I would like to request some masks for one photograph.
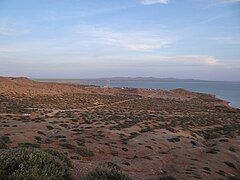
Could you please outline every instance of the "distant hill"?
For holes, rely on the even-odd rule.
[[[109,80],[114,81],[144,81],[161,82],[209,82],[205,80],[188,79],[184,79],[170,78],[164,78],[148,77],[111,77],[109,78],[104,78],[88,79],[82,79],[80,80],[91,81],[105,81]]]
[[[35,79],[36,81],[47,82],[63,82],[70,83],[68,82],[74,83],[85,82],[89,82],[106,81],[108,80],[113,81],[141,81],[158,82],[234,82],[239,83],[240,81],[214,81],[208,80],[190,79],[185,79],[171,78],[173,77],[167,78],[147,77],[105,77],[103,78],[94,78],[76,79],[39,79]]]

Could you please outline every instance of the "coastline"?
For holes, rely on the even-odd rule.
[[[214,96],[215,96],[215,98],[223,100],[225,103],[225,105],[227,105],[231,107],[239,109],[240,108],[238,100],[236,100],[233,98],[228,96],[230,93],[228,95],[224,95],[218,92],[212,92],[214,91],[208,92],[203,92],[206,91],[211,91],[206,88],[201,90],[191,89],[190,85],[194,86],[199,84],[205,86],[204,84],[207,83],[207,85],[212,85],[212,83],[219,85],[223,82],[220,82],[192,82],[163,82],[143,81],[124,81],[126,80],[119,81],[113,80],[111,85],[114,87],[118,87],[119,88],[132,86],[128,88],[135,88],[139,89],[140,88],[162,90],[172,90],[180,88],[193,92],[206,94],[210,94]],[[99,81],[92,81],[72,80],[53,80],[47,79],[49,80],[38,80],[36,81],[45,82],[53,82],[71,84],[90,85],[102,87],[107,83],[103,80]],[[170,86],[166,88],[162,87],[163,89],[159,87],[163,85],[166,86]],[[159,86],[151,87],[154,85],[151,84],[159,84]],[[173,84],[178,84],[172,88],[171,88]],[[233,83],[238,84],[236,85],[240,84],[240,83],[236,82]],[[231,84],[231,82],[227,82],[227,84]],[[141,86],[146,86],[144,87],[139,87]],[[148,86],[152,86],[150,87],[146,87]],[[186,87],[183,86],[188,86]]]
[[[138,88],[130,87],[121,87],[113,86],[115,87],[111,87],[111,89],[117,89],[119,90],[123,88],[131,90],[131,88],[134,92],[134,90],[138,90],[143,89],[141,90],[156,91],[161,91],[159,92],[168,91],[175,91],[179,89],[184,89],[182,90],[187,91],[198,94],[202,94],[209,95],[218,100],[219,100],[219,102],[215,104],[218,105],[223,106],[221,105],[227,106],[232,108],[236,108],[239,109],[239,107],[231,106],[231,102],[230,101],[223,98],[222,97],[212,93],[207,93],[196,91],[191,91],[187,89],[181,88],[171,89],[169,90],[154,88],[155,89],[143,87]],[[96,82],[104,82],[106,81],[90,81],[72,80],[58,80],[54,79],[56,80],[37,80],[35,81],[42,82],[51,82],[63,84],[70,84],[86,86],[93,87],[103,88],[104,87],[104,83],[103,86],[94,84],[94,83]],[[88,82],[93,83],[93,84],[82,84],[78,82]],[[117,81],[117,80],[113,82],[137,82],[135,81]],[[139,82],[150,82],[148,81],[136,81]],[[172,82],[163,82],[166,83],[174,83]],[[194,82],[195,83],[200,83],[198,82]],[[189,83],[193,83],[193,82],[189,82]],[[185,81],[184,83],[186,83]]]

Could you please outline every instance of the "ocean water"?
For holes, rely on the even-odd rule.
[[[135,81],[112,81],[111,84],[112,87],[119,87],[140,88],[158,89],[167,90],[172,90],[174,89],[181,88],[195,92],[205,93],[217,95],[215,96],[219,98],[228,101],[232,107],[235,107],[240,108],[240,82],[157,82]],[[107,82],[82,82],[79,84],[105,86]]]

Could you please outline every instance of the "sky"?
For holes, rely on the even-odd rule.
[[[240,81],[240,0],[0,0],[0,76],[24,76],[32,78],[89,78],[112,77],[160,77],[191,78],[195,79]]]

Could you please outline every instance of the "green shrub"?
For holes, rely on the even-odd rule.
[[[219,151],[220,150],[214,148],[209,150],[205,153],[213,154],[217,154]]]
[[[77,149],[76,147],[75,153],[76,153],[83,157],[90,157],[94,155],[93,152],[87,149],[82,147],[78,147]]]
[[[23,148],[40,148],[40,145],[39,144],[29,143],[20,143],[19,142],[18,147]]]
[[[4,135],[5,136],[1,136],[0,139],[0,149],[7,149],[8,148],[7,144],[11,142],[10,141],[9,137]]]
[[[114,156],[118,156],[118,151],[113,151],[110,153]]]
[[[232,152],[236,152],[237,150],[233,147],[229,147],[229,150]]]
[[[65,155],[64,154],[52,149],[48,149],[44,150],[44,151],[58,158],[62,161],[66,163],[68,166],[68,167],[72,167],[72,163],[70,159]]]
[[[129,166],[131,165],[129,162],[125,161],[121,164],[123,164]]]
[[[223,162],[230,167],[236,169],[236,166],[232,163],[227,161]]]
[[[163,176],[162,178],[161,176],[159,180],[175,180],[177,179],[171,176]]]
[[[41,131],[37,131],[37,133],[45,136],[47,135]]]
[[[120,171],[120,167],[116,164],[112,162],[105,162],[102,164],[100,164],[100,166],[104,166],[109,168],[113,170]]]
[[[78,160],[81,159],[77,156],[71,156],[70,158],[74,160]]]
[[[8,147],[6,143],[1,139],[0,140],[0,149],[7,149]]]
[[[77,138],[76,141],[79,146],[85,146],[85,139],[81,138]]]
[[[51,126],[48,125],[46,126],[48,129],[49,130],[55,129]]]
[[[125,174],[121,171],[119,166],[113,163],[109,162],[101,164],[95,169],[95,170],[91,172],[83,178],[85,179],[83,180],[132,180],[132,178]]]
[[[180,138],[178,137],[173,137],[175,138],[168,139],[168,141],[173,143],[181,141],[180,140]]]
[[[0,137],[1,140],[8,144],[9,143],[11,142],[9,137],[6,135],[4,135]]]
[[[71,150],[75,149],[75,146],[71,144],[67,143],[63,143],[59,144],[60,146],[66,149],[70,149]]]
[[[18,149],[0,150],[0,179],[11,180],[21,180],[25,179],[42,180],[70,180],[71,178],[71,171],[67,164],[57,157],[50,154],[39,149],[32,149],[34,148],[27,149],[23,149],[22,148]]]
[[[229,177],[229,180],[239,180],[240,179],[240,175],[233,175]]]
[[[203,169],[207,171],[211,171],[212,170],[208,167],[203,167]]]
[[[35,141],[38,143],[40,143],[42,140],[40,136],[35,136]]]

